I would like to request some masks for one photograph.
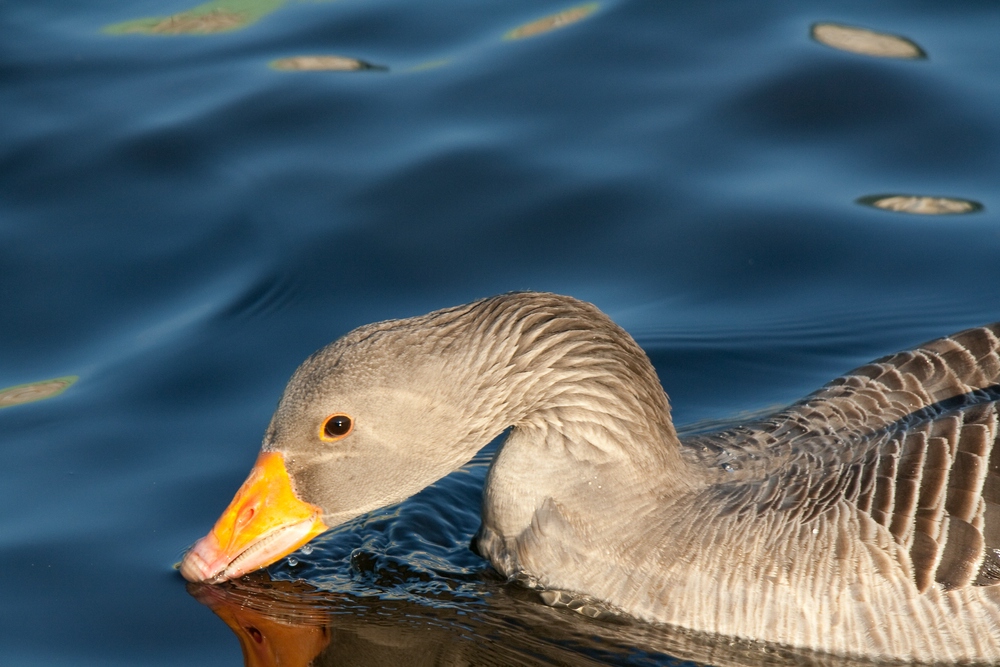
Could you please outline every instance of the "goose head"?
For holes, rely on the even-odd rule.
[[[652,440],[675,440],[665,396],[645,355],[629,336],[595,307],[568,297],[535,293],[514,293],[408,319],[387,321],[358,328],[312,355],[292,375],[267,430],[256,465],[212,530],[189,550],[181,563],[181,575],[193,582],[221,582],[273,563],[321,533],[362,514],[401,501],[460,467],[508,426],[528,431],[547,425],[586,421],[588,413],[612,415],[605,427],[588,422],[585,432],[599,431],[612,441],[624,425],[643,424]]]

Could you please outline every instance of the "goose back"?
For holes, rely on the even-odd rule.
[[[1000,390],[1000,323],[973,329],[873,361],[838,378],[791,407],[765,419],[732,429],[685,440],[686,449],[724,470],[733,478],[719,483],[727,511],[740,514],[782,511],[797,514],[804,523],[815,519],[845,500],[886,529],[909,556],[909,569],[918,590],[924,592],[936,582],[948,590],[968,585],[991,586],[1000,582],[1000,449],[997,445]]]

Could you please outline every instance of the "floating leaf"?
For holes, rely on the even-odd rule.
[[[878,57],[908,59],[926,58],[926,54],[915,42],[900,36],[877,32],[863,28],[830,23],[817,23],[812,26],[811,33],[813,39],[825,45],[844,51]]]
[[[567,9],[552,15],[525,24],[506,33],[504,38],[512,40],[531,37],[558,29],[579,21],[593,14],[599,7],[599,3],[595,2]]]
[[[183,12],[168,16],[158,16],[136,19],[104,27],[104,31],[111,34],[194,35],[206,35],[242,29],[252,24],[286,4],[288,0],[214,0]]]
[[[975,201],[957,198],[898,194],[883,194],[862,197],[857,200],[858,203],[885,210],[912,214],[931,215],[966,214],[983,210],[983,205]]]
[[[64,377],[23,384],[0,389],[0,408],[3,408],[46,399],[57,396],[63,392],[78,379],[77,375]]]
[[[275,69],[285,71],[349,71],[372,70],[385,70],[386,68],[368,63],[354,58],[332,55],[310,55],[308,56],[295,56],[272,61],[271,66]]]
[[[442,58],[434,60],[427,61],[409,68],[407,72],[420,72],[439,68],[447,65],[451,63],[451,58]]]

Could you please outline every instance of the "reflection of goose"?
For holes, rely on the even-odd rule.
[[[230,627],[240,641],[246,667],[347,667],[464,667],[565,665],[575,667],[595,667],[605,663],[582,654],[587,649],[618,659],[627,657],[627,653],[600,641],[580,646],[568,618],[539,615],[542,610],[553,611],[537,605],[520,605],[527,612],[512,624],[502,623],[492,624],[478,614],[468,614],[446,606],[428,607],[409,602],[376,600],[365,606],[364,601],[314,590],[297,582],[256,580],[230,587],[189,584],[190,594],[213,610]],[[540,625],[540,636],[528,636],[519,630],[526,622]]]
[[[499,572],[548,589],[586,593],[641,618],[719,634],[764,640],[844,654],[927,660],[1000,659],[1000,447],[995,447],[1000,386],[1000,324],[968,331],[863,366],[783,411],[739,427],[679,441],[671,424],[667,399],[645,354],[626,333],[590,304],[551,294],[517,293],[412,318],[363,326],[313,355],[293,375],[266,434],[257,466],[213,531],[186,554],[181,571],[191,581],[221,581],[273,562],[326,529],[372,509],[400,501],[460,466],[503,429],[514,426],[490,468],[477,547]]]
[[[763,650],[753,642],[718,642],[718,638],[671,627],[645,624],[619,617],[610,623],[535,603],[537,596],[531,591],[483,578],[482,598],[471,604],[454,605],[455,599],[440,598],[432,605],[412,601],[357,597],[316,589],[302,581],[271,580],[265,572],[258,572],[223,586],[188,583],[188,592],[223,619],[240,641],[246,667],[401,667],[487,667],[534,666],[591,667],[612,664],[671,664],[683,661],[731,667],[871,667],[871,663],[857,663],[794,649]]]

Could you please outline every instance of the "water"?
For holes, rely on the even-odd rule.
[[[328,661],[407,664],[405,654],[433,661],[663,664],[672,656],[747,661],[741,647],[545,607],[520,588],[499,583],[469,549],[488,454],[403,505],[363,518],[242,587],[190,592],[171,565],[214,521],[248,471],[286,377],[307,354],[360,323],[417,314],[511,289],[549,289],[593,301],[633,334],[653,358],[681,425],[724,419],[788,403],[860,362],[964,327],[1000,319],[1000,75],[1000,16],[991,2],[824,3],[514,2],[219,2],[210,17],[146,21],[161,33],[200,29],[219,19],[235,30],[205,34],[146,34],[108,26],[192,9],[181,1],[64,2],[0,4],[0,305],[0,387],[77,376],[60,396],[0,409],[4,463],[0,468],[0,663],[15,665],[238,665],[242,655],[226,618],[249,647],[318,647]],[[902,35],[926,51],[926,59],[886,59],[839,51],[810,39],[811,25],[827,21]],[[855,200],[882,193],[959,197],[985,206],[969,215],[924,216],[873,209]],[[307,55],[337,55],[373,66],[356,71],[286,71],[269,63]],[[241,626],[233,609],[272,610]]]

